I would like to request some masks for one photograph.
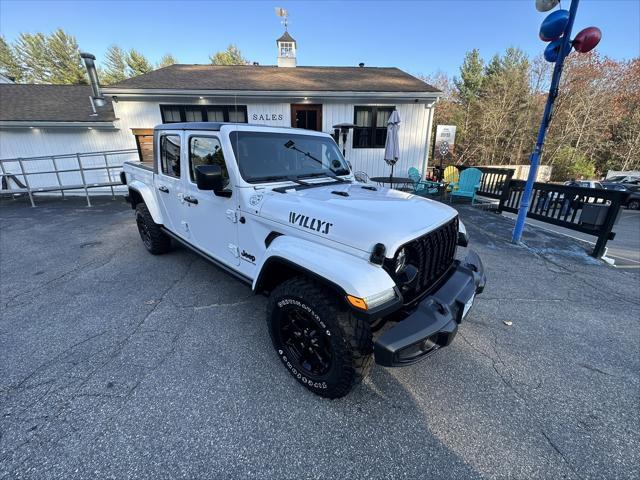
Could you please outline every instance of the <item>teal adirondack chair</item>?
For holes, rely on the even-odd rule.
[[[452,190],[450,193],[450,202],[452,202],[454,197],[471,198],[471,204],[473,205],[475,201],[476,192],[480,186],[482,176],[482,172],[476,168],[469,168],[462,171],[459,177],[459,181],[451,184]]]
[[[424,180],[423,181],[419,172],[415,167],[411,167],[408,171],[408,176],[411,180],[413,182],[414,194],[421,196],[434,195],[438,193],[438,185],[437,183]]]

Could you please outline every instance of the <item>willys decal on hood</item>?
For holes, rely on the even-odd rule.
[[[296,224],[302,227],[325,234],[329,234],[330,227],[334,224],[329,222],[310,217],[306,215],[301,214],[291,211],[289,214],[289,223]]]

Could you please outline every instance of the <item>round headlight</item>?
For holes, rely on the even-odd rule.
[[[406,252],[404,248],[402,248],[398,253],[396,256],[395,268],[394,269],[396,274],[397,274],[405,267],[406,263]]]

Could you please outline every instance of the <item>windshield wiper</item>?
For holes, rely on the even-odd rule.
[[[261,182],[280,181],[286,181],[288,180],[286,176],[278,175],[273,175],[275,176],[270,176],[255,178],[251,179],[252,182]]]
[[[303,186],[313,185],[300,179],[294,175],[286,175],[288,176],[280,175],[274,175],[272,176],[262,177],[251,180],[254,182],[260,182],[283,181],[289,181],[297,184]]]
[[[292,182],[296,183],[300,185],[306,186],[313,185],[309,183],[301,180],[300,181],[300,177],[294,176],[288,176],[287,179],[288,180]]]
[[[328,177],[341,183],[350,183],[349,181],[339,177],[333,172],[331,171],[326,171],[324,172],[320,172],[307,174],[303,176],[298,177],[301,178],[308,178],[324,176]]]

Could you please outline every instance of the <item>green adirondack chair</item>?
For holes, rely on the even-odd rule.
[[[438,193],[438,185],[437,183],[424,180],[423,181],[419,172],[415,167],[411,167],[408,171],[408,176],[411,180],[413,182],[414,194],[421,196],[434,195]]]
[[[459,181],[451,184],[453,188],[449,195],[451,203],[455,197],[471,198],[471,204],[473,205],[475,201],[476,192],[480,186],[482,176],[482,172],[476,168],[469,168],[462,171],[459,177]]]

